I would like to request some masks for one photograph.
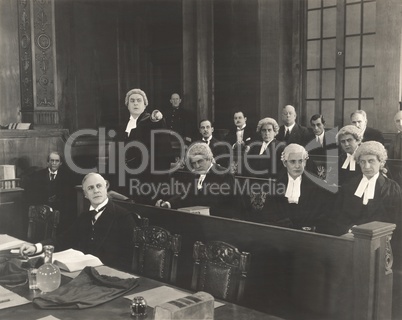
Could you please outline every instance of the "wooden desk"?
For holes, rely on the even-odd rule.
[[[130,319],[130,305],[131,301],[125,298],[125,296],[137,293],[139,295],[144,291],[158,287],[163,285],[173,287],[167,284],[144,277],[138,277],[139,285],[131,291],[116,299],[98,306],[86,309],[78,310],[65,309],[55,310],[50,310],[40,309],[33,305],[32,303],[10,308],[0,309],[0,319],[15,320],[38,319],[46,316],[51,315],[61,320],[69,320],[73,319],[88,320],[92,319],[96,320],[125,319]],[[221,301],[225,305],[215,309],[215,320],[235,320],[252,319],[281,320],[280,318],[247,308],[230,303]],[[6,288],[32,301],[33,298],[41,294],[39,290],[29,290],[28,283],[14,287],[3,286]],[[148,307],[148,315],[146,319],[153,320],[153,308]],[[0,257],[10,256],[10,250],[0,251]],[[62,285],[68,283],[71,279],[62,275]]]
[[[51,315],[61,320],[69,320],[73,319],[86,320],[99,320],[132,319],[130,313],[130,305],[131,301],[122,296],[114,300],[99,306],[81,310],[61,309],[63,310],[48,310],[40,309],[31,304],[22,305],[17,307],[9,308],[0,310],[0,319],[17,320],[38,319],[46,316]],[[258,320],[262,319],[271,320],[281,320],[280,318],[230,303],[224,302],[225,305],[215,309],[215,314],[214,319],[219,320],[236,320],[253,319]],[[166,284],[146,278],[142,277],[138,279],[140,285],[125,295],[137,293],[140,295],[141,292],[147,290]],[[40,295],[39,290],[28,290],[28,283],[22,286],[13,288],[6,288],[19,294],[31,300],[37,295]],[[153,320],[153,309],[148,306],[148,315],[146,319]],[[68,283],[69,279],[63,276],[62,283]]]

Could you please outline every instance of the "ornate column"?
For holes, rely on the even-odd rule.
[[[35,127],[46,126],[58,127],[59,121],[56,94],[57,90],[56,61],[55,27],[54,14],[54,0],[19,0],[18,4],[19,26],[20,66],[21,98],[22,103],[21,110],[23,122],[33,122]]]

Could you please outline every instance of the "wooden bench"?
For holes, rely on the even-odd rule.
[[[249,307],[287,319],[339,319],[346,320],[391,319],[393,274],[392,266],[393,258],[390,241],[395,225],[381,222],[373,222],[354,228],[353,235],[338,237],[216,217],[205,216],[121,201],[115,202],[149,219],[150,223],[160,226],[182,235],[182,249],[178,264],[177,286],[190,289],[192,269],[192,248],[196,240],[204,241],[217,240],[226,241],[251,254],[251,266],[245,290],[244,304]],[[77,187],[80,210],[89,207],[83,198],[81,189]]]

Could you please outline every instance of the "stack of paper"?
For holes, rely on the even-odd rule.
[[[30,301],[19,295],[11,291],[4,288],[5,287],[0,286],[0,309],[3,309],[16,306],[30,303]]]

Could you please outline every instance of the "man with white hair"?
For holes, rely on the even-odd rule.
[[[186,164],[191,172],[191,177],[181,177],[182,180],[186,180],[188,188],[188,193],[183,195],[179,194],[172,195],[171,199],[160,199],[156,202],[156,206],[168,208],[175,208],[197,206],[204,206],[209,207],[211,215],[229,218],[235,218],[237,219],[241,217],[242,206],[240,197],[235,197],[235,182],[233,174],[227,169],[215,163],[211,149],[205,142],[197,142],[190,145],[186,155]]]
[[[368,123],[366,111],[362,110],[356,110],[350,115],[351,124],[362,130],[363,134],[363,138],[362,142],[371,141],[377,141],[383,144],[384,146],[385,140],[383,134],[379,131],[373,128],[369,127],[367,127],[367,121]]]
[[[104,264],[109,266],[123,269],[129,271],[131,264],[133,248],[132,242],[133,230],[136,224],[132,214],[127,210],[119,206],[109,199],[107,194],[109,183],[99,173],[89,173],[83,178],[82,187],[85,197],[90,202],[90,206],[87,212],[81,213],[73,224],[67,231],[56,238],[56,241],[46,239],[42,242],[37,244],[23,244],[20,250],[21,254],[26,255],[30,255],[41,252],[44,244],[54,244],[56,251],[72,248],[97,256]]]
[[[399,227],[401,222],[402,192],[398,184],[385,176],[386,170],[385,166],[387,158],[387,153],[383,145],[376,141],[368,141],[361,144],[357,149],[354,155],[356,163],[361,167],[362,174],[353,178],[343,185],[335,206],[333,216],[337,218],[337,230],[332,233],[339,234],[347,233],[354,225],[359,225],[373,221],[381,221],[383,222],[396,223]]]
[[[332,194],[325,187],[326,181],[318,179],[314,183],[305,172],[306,163],[308,158],[308,153],[303,146],[296,144],[290,144],[284,148],[282,155],[282,162],[285,169],[282,174],[278,179],[276,185],[277,194],[267,197],[263,211],[268,224],[274,224],[301,230],[314,230],[320,232],[320,228],[323,222],[326,221],[326,215],[328,211],[328,203],[331,203]]]

